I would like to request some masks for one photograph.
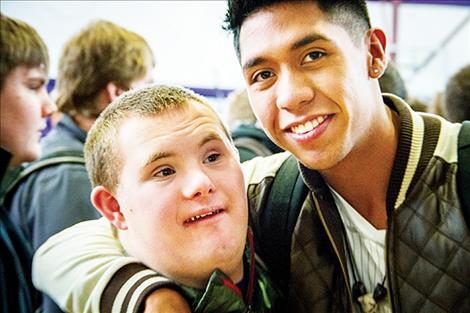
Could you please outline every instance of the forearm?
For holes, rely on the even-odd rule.
[[[162,288],[155,291],[150,294],[146,297],[144,313],[190,313],[191,311],[188,304],[180,294],[174,290],[166,288]]]
[[[171,281],[156,274],[139,263],[137,259],[125,256],[119,241],[114,235],[111,226],[106,220],[100,220],[84,222],[67,229],[52,237],[42,246],[38,249],[33,261],[33,281],[37,288],[48,294],[65,310],[71,312],[102,312],[111,311],[113,306],[130,308],[130,312],[135,312],[144,301],[146,295],[157,288],[174,285]]]

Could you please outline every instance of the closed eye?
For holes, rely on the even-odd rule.
[[[43,80],[37,79],[33,79],[35,80],[29,80],[27,83],[28,88],[32,90],[37,91],[41,90],[45,85],[46,82]]]

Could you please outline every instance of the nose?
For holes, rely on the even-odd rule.
[[[215,192],[216,188],[210,176],[202,169],[195,170],[191,170],[185,183],[183,187],[183,196],[188,199],[195,200],[204,198]]]
[[[278,79],[277,88],[277,95],[276,104],[279,109],[294,112],[299,109],[304,105],[310,103],[314,96],[313,83],[301,72],[288,69],[281,71]]]
[[[41,106],[41,115],[44,119],[45,118],[49,116],[54,112],[57,110],[56,104],[55,104],[45,88],[44,88],[42,97]]]

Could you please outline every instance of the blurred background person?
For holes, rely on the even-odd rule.
[[[459,123],[465,120],[470,120],[470,63],[462,68],[450,78],[446,86],[443,102],[444,110],[444,116],[450,121]]]
[[[404,81],[397,67],[393,63],[389,63],[386,69],[382,75],[379,79],[379,83],[382,93],[392,93],[406,101],[415,111],[422,112],[428,112],[428,105],[421,100],[415,97],[410,97]]]
[[[2,182],[8,166],[16,166],[22,162],[35,160],[39,155],[39,138],[41,130],[45,125],[45,119],[56,109],[49,96],[46,89],[49,60],[48,52],[45,44],[36,31],[29,25],[19,20],[10,18],[0,13],[0,161],[0,182]],[[30,245],[22,233],[10,219],[6,209],[1,202],[0,212],[0,312],[11,312],[30,313],[35,311],[39,304],[38,297],[31,281],[31,268],[32,250]]]
[[[387,67],[382,75],[379,79],[380,90],[384,93],[392,93],[406,101],[408,98],[408,92],[405,83],[396,66],[392,63],[388,63]]]

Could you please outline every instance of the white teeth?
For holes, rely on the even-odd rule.
[[[327,116],[320,116],[303,124],[298,125],[291,128],[292,132],[296,133],[297,134],[301,134],[312,130],[315,128],[325,120]]]
[[[187,222],[189,221],[192,222],[196,221],[202,218],[216,214],[217,214],[221,211],[218,209],[217,210],[199,215],[194,216],[190,218]]]

